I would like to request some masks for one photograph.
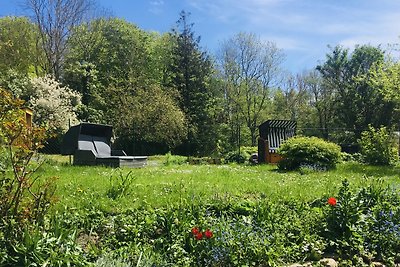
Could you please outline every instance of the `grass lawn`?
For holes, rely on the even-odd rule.
[[[34,175],[41,177],[57,177],[56,202],[42,224],[32,225],[32,231],[24,233],[20,241],[0,253],[16,257],[6,259],[16,266],[32,266],[37,263],[57,266],[164,266],[288,266],[292,263],[310,261],[319,266],[319,259],[333,256],[343,266],[370,266],[371,261],[379,261],[394,267],[400,261],[400,197],[398,188],[400,166],[390,167],[375,167],[350,162],[339,164],[335,170],[324,172],[305,170],[290,172],[279,172],[275,165],[200,165],[174,164],[170,162],[183,162],[174,156],[151,157],[147,167],[114,169],[100,166],[71,166],[67,157],[50,157]]]
[[[131,169],[127,168],[117,169],[90,166],[86,167],[68,165],[66,158],[57,158],[57,162],[53,160],[45,165],[40,174],[45,177],[54,176],[59,177],[57,184],[57,207],[69,206],[78,208],[83,205],[93,205],[104,210],[115,211],[146,205],[159,207],[183,201],[207,202],[212,201],[228,201],[268,199],[274,202],[294,200],[304,202],[335,195],[343,180],[347,179],[352,187],[359,187],[367,185],[378,180],[396,188],[400,181],[399,173],[400,167],[379,167],[367,166],[356,163],[345,163],[338,165],[336,170],[325,172],[294,172],[282,173],[273,165],[250,166],[244,165],[179,165],[165,166],[159,158],[155,161],[150,159],[149,167]],[[107,194],[112,184],[117,185],[119,178],[128,178],[131,183],[128,192],[115,199],[110,198]]]

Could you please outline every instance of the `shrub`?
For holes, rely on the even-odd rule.
[[[256,146],[252,147],[254,146],[243,146],[241,147],[241,151],[242,151],[250,155],[256,153],[258,153],[258,147]]]
[[[26,124],[23,111],[24,101],[14,98],[11,93],[0,88],[0,150],[3,154],[1,158],[0,179],[0,266],[36,266],[35,263],[44,263],[44,259],[49,255],[44,251],[49,249],[42,244],[49,245],[48,239],[37,230],[43,221],[54,199],[55,186],[55,177],[47,179],[39,177],[36,172],[40,166],[40,162],[33,161],[36,151],[42,147],[42,143],[46,136],[46,129],[33,126],[29,128]],[[44,257],[38,256],[38,249],[42,249]],[[53,248],[60,247],[55,242]],[[48,264],[52,266],[62,266],[58,264]],[[52,237],[51,241],[60,240]]]
[[[365,266],[361,261],[381,261],[387,264],[387,266],[393,266],[400,260],[400,255],[398,248],[400,247],[399,230],[400,218],[399,201],[399,191],[384,185],[382,180],[378,179],[369,185],[357,190],[351,189],[347,180],[344,180],[336,198],[332,197],[328,198],[326,204],[329,208],[324,210],[324,216],[326,220],[325,229],[320,234],[325,237],[329,241],[325,252],[332,253],[337,253],[340,258],[346,258],[350,266]]]
[[[78,123],[78,120],[75,111],[81,104],[81,95],[69,88],[60,84],[60,83],[50,76],[45,77],[33,78],[28,89],[30,94],[30,104],[35,111],[34,119],[36,124],[41,125],[46,125],[51,129],[63,132],[67,130],[70,121],[72,125]]]
[[[163,164],[167,166],[172,165],[182,165],[187,163],[188,162],[188,158],[186,156],[172,155],[171,152],[169,152],[165,155],[165,159],[163,163]]]
[[[243,151],[240,151],[240,153],[236,151],[232,151],[232,152],[227,153],[225,157],[225,162],[228,163],[243,163],[247,162],[250,156],[247,152]]]
[[[362,132],[361,138],[359,142],[361,148],[361,152],[363,159],[367,164],[376,165],[391,165],[395,163],[398,159],[398,153],[393,139],[386,127],[382,127],[378,129],[376,129],[369,125],[369,130]]]
[[[316,137],[308,137],[298,136],[290,139],[283,143],[277,152],[283,156],[283,160],[279,162],[278,167],[279,169],[288,170],[293,170],[308,166],[312,169],[322,169],[324,170],[334,168],[339,160],[341,155],[340,152],[340,147],[334,143],[328,142]]]

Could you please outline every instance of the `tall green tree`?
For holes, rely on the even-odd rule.
[[[284,119],[293,120],[297,122],[298,127],[309,127],[311,126],[314,119],[313,114],[311,103],[311,99],[312,97],[308,89],[309,85],[308,78],[307,74],[299,74],[295,75],[288,75],[285,80],[281,87],[274,91],[272,100],[272,104],[271,117],[275,119]]]
[[[262,41],[260,38],[253,34],[247,33],[240,33],[222,43],[221,52],[221,71],[226,83],[226,89],[225,94],[231,110],[231,119],[237,122],[237,127],[240,127],[240,120],[243,120],[250,132],[252,146],[256,145],[257,130],[258,126],[261,122],[262,115],[270,101],[272,88],[277,88],[281,81],[281,64],[284,58],[284,54],[274,43]]]
[[[81,119],[86,120],[111,124],[114,126],[119,144],[132,153],[148,153],[165,152],[181,143],[186,136],[186,118],[177,103],[178,93],[173,87],[166,88],[165,82],[172,80],[167,67],[171,62],[171,53],[173,45],[171,36],[148,33],[140,29],[135,25],[124,20],[116,18],[101,18],[82,24],[74,30],[70,38],[64,76],[64,82],[73,88],[82,93],[82,101],[85,106],[81,113]],[[148,147],[153,146],[153,150]]]
[[[355,139],[360,138],[362,131],[367,129],[369,124],[375,127],[384,126],[388,126],[393,123],[395,112],[393,102],[385,99],[380,90],[370,82],[372,75],[380,65],[384,63],[384,51],[379,48],[368,45],[356,46],[352,53],[345,49],[339,46],[335,47],[330,54],[327,55],[327,59],[325,63],[317,67],[321,74],[323,79],[323,85],[334,98],[335,102],[334,122],[337,127],[342,127],[349,131],[353,132]]]
[[[177,152],[188,155],[199,154],[209,154],[215,147],[216,137],[214,133],[216,125],[213,121],[210,115],[210,110],[213,96],[213,92],[210,88],[210,83],[213,73],[213,66],[212,61],[208,53],[202,50],[200,46],[200,37],[196,37],[193,28],[193,24],[189,22],[188,13],[183,10],[177,23],[177,28],[171,32],[175,41],[175,46],[173,50],[173,61],[169,69],[172,76],[171,83],[167,86],[178,89],[179,95],[178,104],[187,117],[188,123],[188,138],[178,150]]]
[[[43,55],[42,50],[38,47],[39,37],[39,33],[33,23],[31,23],[27,17],[4,17],[0,19],[0,73],[4,74],[11,69],[25,76],[31,73],[38,75],[40,74],[40,67]]]
[[[118,107],[109,101],[110,90],[114,93],[117,88],[121,97],[133,95],[137,87],[145,87],[149,82],[149,54],[147,51],[148,35],[133,24],[121,19],[113,18],[106,19],[102,18],[82,24],[73,31],[69,41],[68,52],[66,56],[66,61],[64,75],[64,82],[82,94],[82,98],[83,103],[87,108],[82,114],[81,119],[86,120],[104,120],[96,122],[106,122],[105,118],[112,122],[115,119],[124,119],[120,117],[114,118],[107,116],[106,112]]]
[[[305,74],[304,79],[304,85],[307,91],[310,96],[310,107],[314,109],[315,117],[315,123],[311,122],[310,127],[316,127],[318,131],[313,131],[312,134],[319,135],[326,139],[329,139],[330,133],[330,128],[338,128],[334,123],[335,107],[335,97],[337,94],[334,84],[330,84],[331,80],[324,81],[321,74],[316,70],[309,72]]]

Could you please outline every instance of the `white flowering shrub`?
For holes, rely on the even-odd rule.
[[[45,125],[51,129],[60,132],[65,132],[68,128],[70,120],[71,125],[77,124],[78,120],[75,112],[77,108],[81,103],[81,95],[68,87],[62,85],[49,75],[44,77],[31,78],[30,99],[30,103],[34,111],[34,122],[39,125]]]

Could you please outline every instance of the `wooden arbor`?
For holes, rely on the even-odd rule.
[[[258,152],[258,163],[278,163],[282,158],[277,152],[280,144],[289,138],[295,135],[296,127],[297,124],[296,121],[286,120],[267,120],[259,126]]]

